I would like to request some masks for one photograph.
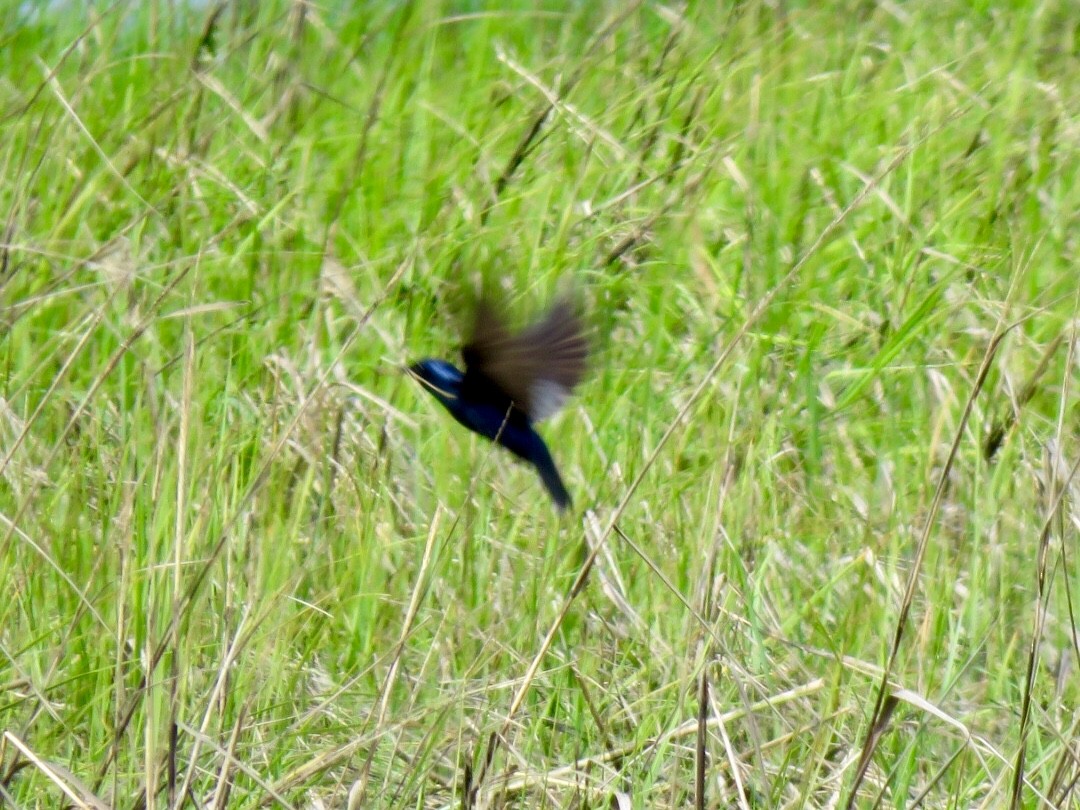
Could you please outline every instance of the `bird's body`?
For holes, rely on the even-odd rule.
[[[490,305],[481,302],[473,335],[462,351],[465,364],[464,371],[443,360],[427,359],[411,365],[410,370],[460,424],[507,449],[520,459],[534,466],[558,507],[563,510],[571,505],[571,498],[562,481],[547,446],[534,427],[534,423],[550,415],[560,407],[582,375],[587,355],[587,344],[580,321],[566,301],[555,304],[544,320],[515,336],[508,332]]]

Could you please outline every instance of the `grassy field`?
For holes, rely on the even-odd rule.
[[[1080,18],[1069,0],[1029,2],[629,3],[234,3],[4,3],[0,27],[0,802],[10,807],[247,808],[1079,807],[1080,750],[1077,332],[1080,291]],[[566,411],[542,427],[576,504],[560,517],[533,472],[461,428],[400,368],[420,356],[454,357],[480,284],[498,284],[520,323],[570,287],[585,301],[595,350],[590,373]]]

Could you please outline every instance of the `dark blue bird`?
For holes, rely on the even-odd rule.
[[[464,372],[445,360],[425,359],[413,364],[409,369],[460,424],[505,448],[534,467],[560,510],[568,508],[572,500],[562,481],[547,446],[533,425],[553,414],[562,406],[584,374],[589,349],[582,322],[568,298],[558,300],[543,318],[519,333],[511,334],[498,310],[488,301],[480,300],[471,336],[462,349]]]

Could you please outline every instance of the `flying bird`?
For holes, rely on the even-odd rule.
[[[571,506],[571,497],[561,480],[549,449],[533,425],[554,414],[563,405],[584,374],[588,355],[588,344],[583,323],[568,297],[557,300],[546,314],[534,324],[515,334],[508,329],[501,311],[487,298],[478,303],[471,335],[461,350],[464,372],[448,361],[428,358],[412,364],[408,369],[460,424],[503,447],[534,467],[560,511]]]

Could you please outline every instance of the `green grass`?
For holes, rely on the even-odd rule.
[[[1078,667],[1076,342],[1080,192],[1080,19],[1066,0],[1004,5],[917,1],[909,3],[739,4],[450,4],[226,3],[3,6],[0,32],[0,802],[19,809],[95,801],[121,808],[212,807],[871,807],[1076,806]],[[476,289],[497,283],[522,321],[569,285],[586,301],[596,350],[592,371],[568,410],[543,428],[577,505],[560,519],[532,473],[455,425],[399,367],[417,356],[453,356]]]

